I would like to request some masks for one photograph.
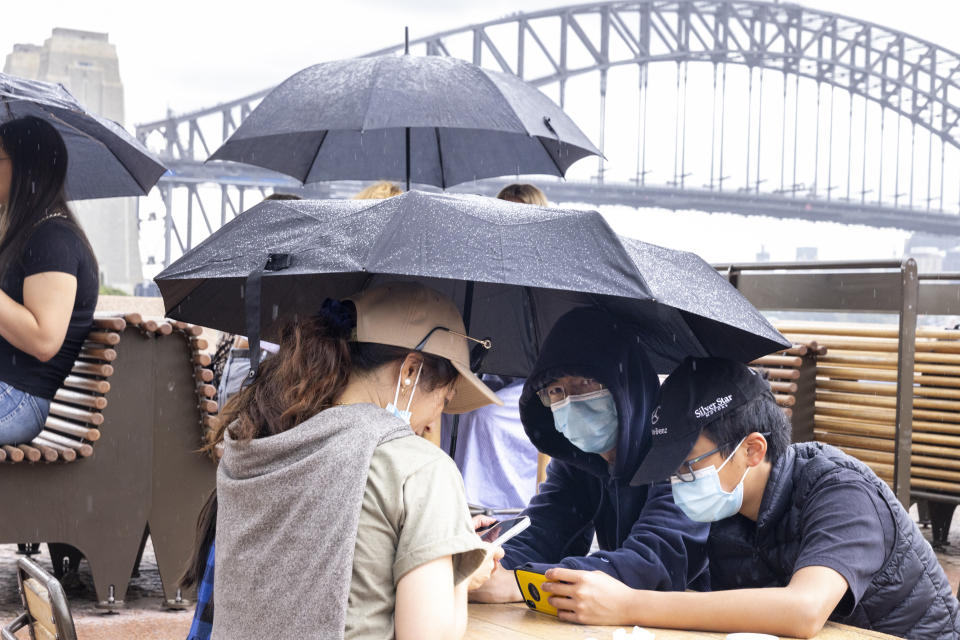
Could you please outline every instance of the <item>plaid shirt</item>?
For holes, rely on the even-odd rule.
[[[214,572],[215,542],[210,545],[205,572],[197,590],[197,603],[193,620],[187,640],[209,640],[211,636],[214,611],[213,593],[214,585]]]

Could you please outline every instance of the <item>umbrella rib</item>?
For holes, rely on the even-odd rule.
[[[317,148],[311,161],[307,166],[306,171],[302,180],[300,181],[305,185],[308,179],[311,172],[312,168],[316,162],[322,147],[328,134],[329,130],[323,130],[323,133],[319,142]]]
[[[80,129],[63,119],[55,113],[49,110],[46,105],[40,105],[50,116],[65,127],[73,131],[77,134],[102,147],[113,156],[131,179],[138,185],[145,195],[150,189],[145,186],[126,166],[123,160],[106,144],[101,140]],[[113,135],[113,133],[91,118],[92,121],[105,130],[106,133]],[[83,115],[93,116],[92,114],[81,112],[77,112]]]
[[[546,146],[542,137],[538,136],[534,136],[538,141],[541,145],[545,152],[551,160],[558,171],[559,172],[559,176],[565,178],[565,174],[564,170],[560,167],[557,161],[550,152]]]
[[[441,189],[445,191],[446,187],[445,174],[443,162],[443,157],[440,136],[440,127],[434,127],[435,131],[435,135],[438,157],[438,161],[440,172]]]

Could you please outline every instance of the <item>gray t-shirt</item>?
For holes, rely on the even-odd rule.
[[[434,445],[419,437],[405,437],[382,444],[375,449],[370,464],[362,504],[354,553],[352,578],[347,605],[345,639],[392,639],[394,635],[394,613],[397,583],[407,572],[438,558],[453,555],[455,585],[470,576],[481,563],[485,554],[484,545],[473,530],[465,497],[462,479],[453,461]]]

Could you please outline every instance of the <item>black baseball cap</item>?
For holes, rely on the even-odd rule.
[[[770,386],[764,378],[745,365],[728,359],[687,357],[664,382],[660,390],[659,404],[652,413],[650,422],[652,445],[631,481],[631,485],[642,485],[666,479],[674,473],[690,452],[704,427],[721,417],[727,415],[763,393],[770,393]]]

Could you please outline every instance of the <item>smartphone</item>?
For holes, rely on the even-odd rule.
[[[499,521],[480,529],[476,532],[484,542],[500,545],[526,529],[530,524],[530,520],[527,515]]]
[[[558,615],[557,609],[551,605],[548,601],[549,594],[542,590],[542,584],[547,581],[545,575],[522,569],[516,569],[514,572],[518,586],[526,603],[529,608],[554,616]]]

